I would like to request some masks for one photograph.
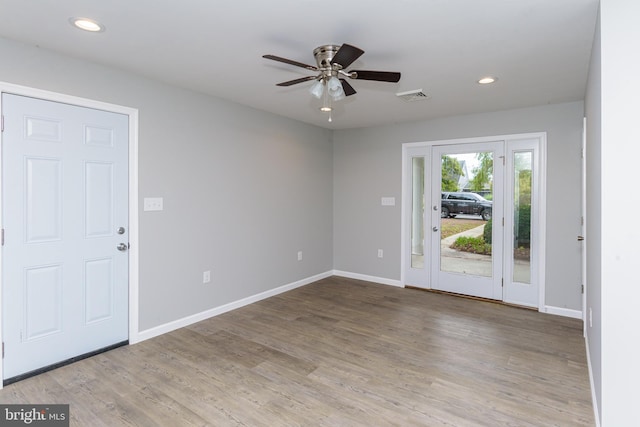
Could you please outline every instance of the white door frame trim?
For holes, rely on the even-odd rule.
[[[138,110],[133,108],[103,102],[24,86],[4,82],[0,82],[0,93],[7,93],[25,96],[117,113],[127,115],[129,119],[129,145],[128,158],[129,185],[128,189],[129,215],[129,311],[128,315],[129,329],[129,342],[132,344],[140,341],[139,334],[139,222],[138,195]],[[2,296],[0,291],[0,342],[2,342]],[[0,389],[3,389],[3,363],[0,363]],[[2,210],[2,197],[0,197],[0,224],[3,225]],[[2,186],[1,161],[0,163],[0,193]],[[0,273],[2,270],[2,257],[0,257]],[[0,275],[0,290],[2,289],[1,274]],[[0,98],[0,111],[2,111],[1,96]]]
[[[586,339],[587,336],[587,327],[589,319],[587,317],[587,279],[587,251],[588,247],[587,230],[587,193],[586,189],[587,171],[587,117],[583,117],[583,127],[581,153],[581,214],[581,234],[583,238],[581,252],[581,274],[582,296],[582,308],[583,334]]]
[[[547,132],[535,132],[531,133],[501,135],[418,142],[402,143],[402,169],[401,240],[401,277],[400,282],[402,286],[406,286],[406,274],[405,270],[407,261],[406,257],[411,256],[411,252],[406,249],[410,243],[408,238],[411,225],[407,218],[407,197],[410,197],[407,189],[411,187],[407,180],[409,176],[406,168],[411,166],[407,159],[413,149],[431,147],[441,145],[466,144],[488,142],[500,140],[507,142],[517,140],[537,138],[540,142],[539,153],[539,166],[538,183],[540,196],[538,201],[539,223],[539,247],[538,262],[539,294],[538,311],[543,312],[550,312],[549,307],[546,306],[545,297],[546,279],[545,275],[546,267],[545,255],[546,241],[546,175],[547,153]]]

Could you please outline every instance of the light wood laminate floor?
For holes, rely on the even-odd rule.
[[[70,403],[71,425],[80,426],[431,426],[594,426],[582,326],[580,321],[497,304],[340,278],[332,277],[135,345],[122,347],[5,387],[0,393],[1,403]]]

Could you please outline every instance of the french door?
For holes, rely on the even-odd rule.
[[[526,134],[493,139],[482,138],[425,143],[407,144],[403,147],[403,282],[407,285],[499,300],[525,306],[538,307],[542,306],[544,276],[541,265],[544,232],[543,213],[544,172],[543,154],[546,138],[545,134]]]
[[[431,224],[431,288],[462,294],[494,299],[502,299],[502,246],[503,234],[502,219],[504,192],[503,187],[503,177],[504,141],[473,144],[433,146],[431,173],[432,191],[430,204],[432,213]],[[441,233],[454,229],[445,236]],[[497,222],[501,226],[491,226]]]

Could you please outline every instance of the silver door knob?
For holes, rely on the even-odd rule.
[[[585,238],[582,236],[578,236],[577,239],[579,241],[584,241]]]
[[[437,230],[439,229],[435,226],[431,229],[435,232],[439,231]]]
[[[124,243],[120,243],[119,245],[118,243],[117,249],[122,252],[124,252],[128,249],[128,245]]]

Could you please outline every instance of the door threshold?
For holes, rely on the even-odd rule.
[[[3,387],[26,379],[73,363],[96,355],[101,354],[119,347],[121,347],[129,344],[128,340],[120,342],[91,352],[90,352],[64,360],[38,369],[3,380]]]
[[[439,294],[446,295],[481,301],[488,302],[501,305],[518,308],[525,309],[538,312],[538,308],[505,302],[504,301],[481,297],[469,295],[446,291],[434,289],[423,288],[415,286],[405,285],[405,288],[410,289],[428,292]]]

